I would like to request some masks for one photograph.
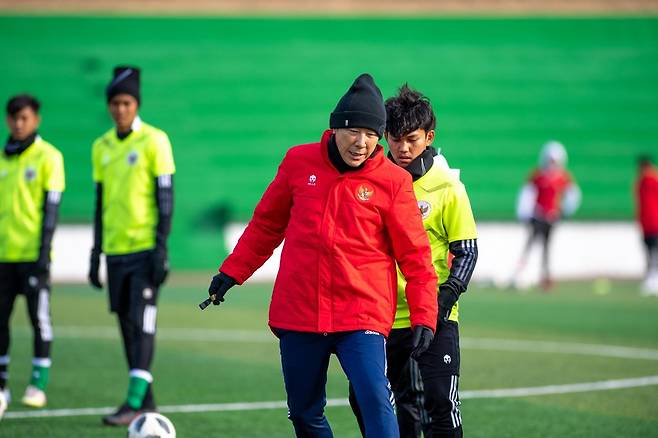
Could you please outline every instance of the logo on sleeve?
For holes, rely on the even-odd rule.
[[[26,182],[31,182],[31,181],[35,180],[36,176],[36,169],[34,169],[34,168],[30,166],[26,168],[24,175]]]
[[[420,200],[419,202],[418,200],[418,206],[423,220],[427,219],[429,216],[431,212],[432,208],[430,203],[424,200]]]
[[[363,183],[358,186],[358,187],[356,191],[356,197],[361,201],[365,202],[369,201],[372,197],[374,193],[374,190],[370,185]]]
[[[128,155],[127,160],[129,165],[133,166],[134,165],[135,165],[138,159],[138,153],[135,151],[131,151]]]

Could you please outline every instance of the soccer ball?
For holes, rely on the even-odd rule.
[[[140,415],[131,422],[128,428],[128,438],[176,438],[176,431],[171,421],[166,417],[160,414],[153,412],[149,412]]]

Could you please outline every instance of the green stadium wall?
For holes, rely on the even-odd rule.
[[[371,72],[387,97],[405,82],[429,95],[435,107],[438,121],[438,145],[453,166],[461,169],[478,220],[513,220],[516,192],[535,164],[541,144],[550,139],[562,140],[569,152],[569,166],[584,193],[577,220],[631,220],[633,213],[632,187],[636,154],[658,151],[658,18],[433,18],[429,19],[88,17],[0,16],[0,100],[20,92],[32,92],[43,101],[41,134],[64,151],[68,183],[60,218],[67,223],[89,223],[92,217],[93,187],[91,180],[90,145],[95,138],[111,126],[103,92],[114,64],[131,63],[142,67],[142,118],[169,133],[177,162],[175,223],[171,241],[173,265],[183,269],[216,267],[224,252],[222,231],[224,223],[247,221],[288,146],[318,140],[337,100],[360,72]]]

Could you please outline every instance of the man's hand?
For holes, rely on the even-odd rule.
[[[439,288],[439,296],[438,300],[439,308],[439,324],[442,325],[448,322],[449,318],[451,312],[453,307],[459,298],[459,294],[453,289],[449,287],[442,285]]]
[[[414,327],[413,332],[412,351],[410,355],[412,358],[416,359],[424,353],[429,347],[434,337],[434,335],[431,329],[424,326],[420,325]]]
[[[169,265],[166,248],[160,247],[156,247],[153,252],[152,257],[152,280],[156,288],[163,284],[168,276],[169,270]]]
[[[99,274],[100,264],[100,251],[92,249],[90,257],[90,266],[88,276],[89,283],[96,289],[102,289],[103,285],[100,280]]]
[[[219,274],[215,275],[212,279],[211,283],[208,290],[209,295],[214,305],[218,305],[224,301],[224,297],[227,291],[236,284],[235,280],[229,276],[219,271]]]

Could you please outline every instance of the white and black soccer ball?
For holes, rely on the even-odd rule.
[[[166,417],[158,413],[153,412],[149,412],[140,415],[131,422],[128,428],[128,438],[176,438],[176,432],[173,423]]]

